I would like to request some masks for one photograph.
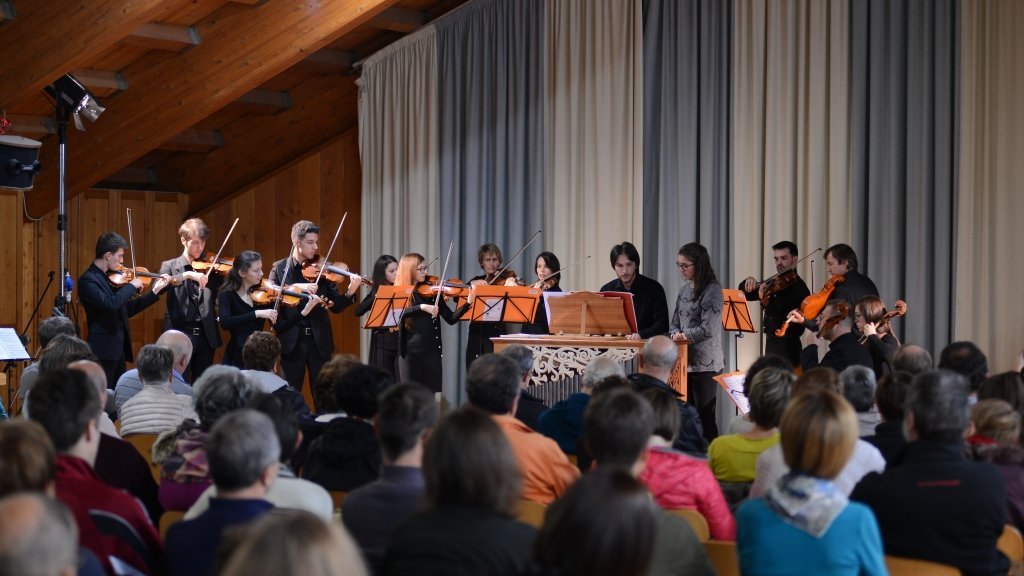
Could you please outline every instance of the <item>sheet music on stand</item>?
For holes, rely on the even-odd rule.
[[[750,410],[750,405],[748,397],[743,393],[743,384],[746,377],[746,372],[732,372],[730,373],[720,374],[713,376],[713,379],[724,389],[739,411],[744,416],[748,414]]]
[[[14,328],[8,327],[0,328],[0,361],[8,361],[31,360],[31,356],[27,351],[19,338],[17,333]]]

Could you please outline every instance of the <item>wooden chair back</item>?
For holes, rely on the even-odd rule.
[[[164,511],[160,519],[159,526],[159,531],[161,539],[165,540],[169,527],[175,523],[184,519],[185,511]]]
[[[151,472],[157,484],[161,483],[160,482],[161,467],[153,462],[152,452],[152,448],[159,435],[155,434],[130,434],[121,438],[133,445],[149,464]]]
[[[710,540],[710,531],[708,523],[706,519],[699,511],[690,509],[680,508],[675,509],[667,509],[668,512],[675,514],[683,518],[689,522],[695,534],[700,542],[706,542]]]
[[[1024,576],[1024,538],[1019,530],[1015,527],[1011,525],[1006,525],[1002,534],[997,543],[997,548],[1007,556],[1011,563],[1011,568],[1009,574],[1012,576]]]
[[[923,575],[934,576],[960,576],[961,572],[958,568],[952,566],[916,559],[906,558],[886,555],[885,560],[890,576],[919,576]]]
[[[528,500],[520,500],[519,509],[517,517],[519,521],[533,526],[539,529],[543,524],[547,508],[544,504]]]
[[[708,559],[718,576],[740,576],[738,554],[735,542],[727,541],[707,541],[703,543],[707,554]]]
[[[341,506],[344,500],[348,493],[344,491],[329,491],[333,504],[334,510],[337,511],[341,509]]]

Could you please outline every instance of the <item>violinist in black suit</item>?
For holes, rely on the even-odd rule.
[[[78,297],[85,310],[88,330],[87,341],[105,372],[109,388],[113,389],[119,376],[125,372],[126,360],[133,360],[129,318],[141,312],[158,300],[160,292],[167,286],[170,280],[166,275],[154,280],[151,291],[142,295],[143,283],[138,277],[118,287],[113,287],[108,277],[109,273],[121,268],[126,244],[125,239],[115,232],[106,232],[98,238],[95,250],[95,260],[78,279]]]
[[[761,300],[763,317],[762,330],[766,337],[765,354],[786,358],[793,366],[799,362],[801,346],[800,338],[804,331],[803,325],[792,323],[782,337],[775,336],[775,332],[785,322],[788,312],[797,308],[810,293],[805,281],[800,278],[795,268],[798,257],[798,247],[794,242],[782,241],[772,246],[775,265],[778,274],[774,280],[759,283],[754,277],[748,277],[739,286],[748,301]],[[781,272],[790,269],[785,273]]]
[[[829,276],[844,275],[844,281],[836,286],[831,298],[845,300],[851,310],[865,296],[879,296],[878,289],[872,280],[866,275],[858,271],[858,259],[854,250],[848,244],[837,244],[828,248],[825,253],[826,272]],[[854,332],[859,336],[859,330]]]
[[[862,346],[853,332],[853,307],[844,307],[844,300],[834,299],[828,301],[818,317],[818,325],[822,328],[817,333],[809,331],[805,336],[806,345],[801,354],[801,365],[805,371],[818,366],[830,367],[839,372],[852,365],[859,365],[873,368],[873,360],[866,347]],[[818,357],[818,348],[821,340],[829,341],[829,350],[819,362]]]
[[[193,382],[213,363],[215,350],[222,344],[216,318],[215,296],[222,283],[222,277],[216,274],[207,275],[193,269],[192,263],[203,257],[206,243],[210,233],[209,227],[199,218],[192,218],[185,221],[178,230],[179,238],[184,249],[179,257],[161,263],[160,273],[169,275],[175,280],[168,292],[164,326],[165,331],[172,328],[186,334],[192,342],[193,353],[188,367],[183,375],[186,381]]]
[[[339,294],[334,283],[322,277],[315,284],[303,278],[301,269],[304,262],[318,260],[319,228],[313,222],[301,220],[292,227],[291,234],[293,248],[289,257],[275,262],[270,272],[269,281],[278,286],[291,285],[293,291],[306,293],[310,299],[319,301],[323,298],[331,302],[331,306],[309,306],[284,307],[279,309],[278,325],[289,325],[284,329],[280,329],[278,335],[282,348],[281,366],[288,384],[300,392],[308,369],[310,382],[314,382],[322,367],[331,357],[334,350],[333,332],[331,322],[327,312],[339,313],[354,302],[353,296],[361,284],[361,279],[356,276],[352,277],[346,295]],[[297,323],[289,322],[295,315],[302,315]]]

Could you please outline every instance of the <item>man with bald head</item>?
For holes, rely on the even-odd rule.
[[[192,351],[192,343],[188,336],[177,330],[172,329],[164,332],[156,341],[156,345],[170,348],[174,354],[173,372],[171,382],[171,389],[175,394],[192,396],[193,392],[191,387],[182,376],[191,361]],[[122,405],[143,389],[143,383],[136,367],[124,373],[118,380],[114,395],[115,407],[119,415]]]
[[[629,375],[628,379],[638,393],[650,389],[658,389],[671,393],[677,400],[681,419],[679,433],[673,446],[677,450],[697,455],[703,455],[706,451],[707,447],[699,414],[696,408],[684,400],[681,395],[668,384],[673,369],[678,359],[678,349],[675,342],[665,336],[659,335],[651,338],[645,343],[638,361],[638,372]]]
[[[16,574],[22,576],[72,576],[76,574],[78,565],[78,531],[72,516],[64,505],[39,493],[19,493],[0,499],[0,567],[4,574]]]

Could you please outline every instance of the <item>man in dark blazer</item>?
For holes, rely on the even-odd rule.
[[[168,291],[167,304],[163,330],[175,329],[187,335],[192,343],[193,352],[190,362],[182,376],[188,382],[194,382],[213,361],[215,350],[222,344],[217,324],[215,302],[223,277],[215,273],[208,276],[193,269],[192,262],[203,257],[206,243],[210,233],[209,227],[200,219],[192,218],[185,221],[178,230],[180,240],[184,248],[183,253],[177,258],[165,261],[161,264],[160,273],[172,276],[172,286]]]
[[[830,300],[822,311],[818,318],[818,323],[821,328],[820,333],[808,332],[805,336],[806,347],[802,350],[800,362],[804,370],[820,366],[829,367],[839,372],[852,365],[861,365],[872,369],[873,361],[867,347],[860,344],[856,335],[852,333],[853,308],[848,306],[846,316],[831,323],[828,319],[838,318],[840,305],[846,305],[843,300]],[[819,363],[818,357],[818,346],[822,339],[829,341],[829,349]]]
[[[303,220],[296,223],[291,230],[293,249],[289,257],[278,261],[273,264],[269,277],[270,282],[278,286],[292,285],[292,290],[310,295],[308,301],[315,304],[300,303],[297,307],[281,307],[276,327],[282,350],[281,366],[288,384],[301,392],[307,370],[311,384],[315,381],[323,365],[331,358],[334,348],[332,325],[325,306],[316,305],[323,297],[331,302],[330,312],[339,313],[354,302],[353,296],[360,286],[359,277],[352,277],[346,295],[340,295],[333,283],[322,277],[317,283],[308,282],[302,275],[301,266],[303,262],[315,260],[318,256],[319,228],[312,222]]]
[[[637,332],[626,337],[630,339],[644,339],[669,332],[669,317],[667,300],[663,286],[655,279],[640,274],[640,255],[634,245],[629,242],[623,242],[612,247],[610,254],[610,263],[616,274],[617,278],[603,285],[599,291],[628,292],[632,294],[637,328]]]
[[[107,273],[122,266],[126,243],[123,237],[115,232],[107,232],[100,236],[96,244],[94,261],[78,279],[78,297],[85,310],[87,322],[87,341],[107,376],[108,387],[113,389],[119,376],[126,370],[126,360],[133,360],[129,318],[141,312],[157,301],[160,293],[169,283],[169,279],[164,276],[153,281],[152,291],[141,295],[143,283],[137,278],[117,288],[113,287],[108,279]]]

